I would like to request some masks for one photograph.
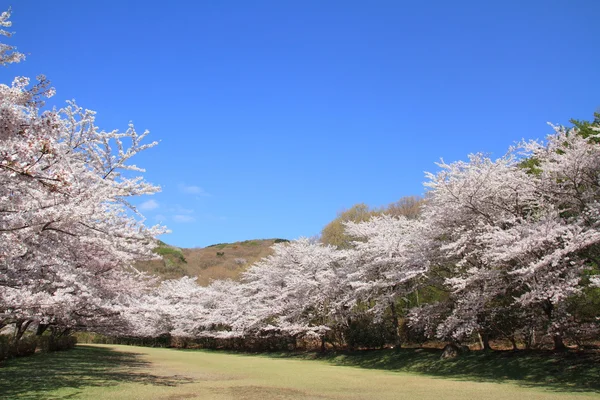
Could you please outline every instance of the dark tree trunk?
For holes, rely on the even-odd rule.
[[[566,350],[566,347],[560,334],[555,334],[554,336],[553,334],[554,350],[555,351],[561,351]]]
[[[51,325],[49,328],[51,332],[51,336],[58,338],[64,336],[68,336],[72,332],[72,328],[65,328],[57,326]],[[155,346],[154,344],[153,347]]]
[[[515,351],[519,349],[518,348],[517,342],[515,336],[512,336],[508,339],[510,340],[513,347],[514,352]]]
[[[489,341],[489,335],[488,333],[479,331],[478,334],[481,350],[487,351],[492,350]]]
[[[401,347],[401,340],[399,332],[399,321],[397,312],[396,307],[394,301],[392,301],[390,305],[390,308],[392,316],[393,332],[394,336],[393,339],[393,343],[392,343],[395,349],[400,349]]]
[[[49,326],[50,325],[46,324],[39,323],[36,332],[36,336],[40,336],[46,331]]]
[[[320,350],[323,354],[324,353],[326,349],[326,345],[325,338],[324,335],[321,339],[321,346]]]
[[[563,341],[562,337],[560,333],[556,333],[552,336],[554,344],[554,351],[561,351],[567,349]],[[542,305],[543,309],[547,316],[550,323],[553,319],[554,315],[554,305],[547,299]]]
[[[23,335],[26,331],[29,326],[33,321],[29,320],[28,321],[24,320],[20,320],[15,323],[15,327],[14,342],[15,344],[19,342]]]
[[[0,320],[0,330],[1,330],[9,324],[9,320],[7,319],[3,320]]]

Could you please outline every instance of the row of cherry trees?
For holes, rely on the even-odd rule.
[[[135,261],[154,257],[155,237],[165,231],[161,226],[149,228],[127,199],[159,190],[134,174],[142,171],[129,162],[134,155],[156,144],[142,144],[147,132],[140,134],[131,125],[126,132],[102,131],[95,125],[94,113],[71,102],[63,109],[43,111],[43,98],[54,92],[42,76],[32,88],[26,78],[16,78],[11,85],[0,85],[0,329],[12,325],[15,342],[32,327],[40,334],[49,327],[56,335],[79,328],[116,336],[153,337],[168,334],[176,337],[279,346],[292,345],[300,339],[351,346],[400,344],[403,339],[464,341],[478,335],[484,348],[492,337],[530,344],[541,337],[551,338],[556,348],[563,347],[563,338],[582,340],[597,335],[598,309],[588,306],[598,300],[598,259],[600,255],[600,137],[597,131],[559,128],[544,142],[525,142],[510,149],[506,156],[494,161],[478,153],[465,162],[439,163],[440,172],[428,175],[428,192],[420,215],[416,218],[381,215],[364,222],[346,224],[346,233],[357,239],[349,249],[339,249],[306,239],[274,245],[273,254],[250,267],[239,282],[217,281],[203,288],[191,277],[160,282],[128,267]],[[0,47],[0,64],[21,61],[22,55],[3,43]],[[0,15],[1,27],[10,26],[8,12]]]
[[[165,231],[162,227],[147,228],[134,208],[127,202],[129,197],[155,193],[160,189],[133,175],[141,170],[129,162],[134,155],[155,145],[142,143],[148,132],[139,134],[132,125],[124,132],[100,130],[96,125],[94,112],[82,108],[70,101],[63,109],[43,111],[44,99],[55,93],[44,76],[38,76],[38,84],[31,86],[28,78],[18,77],[9,85],[0,84],[0,329],[13,325],[15,343],[29,329],[35,328],[40,335],[48,328],[57,335],[82,327],[89,329],[118,326],[127,331],[123,310],[130,307],[132,298],[139,298],[152,283],[150,279],[126,267],[136,260],[154,257],[155,236]],[[9,45],[0,44],[0,65],[22,61],[24,56]],[[0,27],[10,27],[9,12],[0,14]],[[0,29],[0,35],[10,36],[9,32]]]
[[[136,316],[146,335],[170,334],[179,337],[274,342],[311,338],[343,345],[362,344],[356,337],[360,329],[380,336],[380,344],[400,344],[401,338],[426,338],[460,342],[478,337],[484,347],[489,347],[489,338],[500,338],[532,346],[536,339],[545,338],[557,348],[564,347],[564,337],[578,341],[596,337],[600,310],[581,307],[598,299],[598,263],[600,252],[600,147],[597,143],[600,132],[584,135],[576,129],[557,127],[545,142],[524,142],[510,149],[504,157],[495,161],[477,153],[465,161],[438,164],[440,172],[428,174],[427,194],[421,215],[413,219],[383,215],[364,222],[346,224],[346,233],[356,238],[353,248],[341,250],[306,239],[274,245],[274,254],[251,266],[239,282],[217,280],[207,287],[198,286],[193,278],[166,281],[141,301],[149,308]]]

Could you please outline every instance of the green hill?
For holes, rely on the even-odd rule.
[[[231,243],[223,243],[211,245],[203,248],[196,248],[188,249],[171,246],[161,242],[160,246],[155,249],[156,254],[163,255],[163,259],[137,263],[136,268],[141,271],[145,271],[159,276],[165,279],[174,279],[186,276],[198,276],[198,284],[206,285],[215,279],[238,279],[242,272],[255,262],[271,254],[271,246],[275,243],[288,240],[282,239],[257,239]]]

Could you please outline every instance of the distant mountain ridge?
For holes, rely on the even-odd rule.
[[[287,242],[287,239],[256,239],[230,243],[220,243],[201,248],[193,248],[189,249],[172,246],[162,242],[154,251],[158,254],[163,256],[163,260],[155,260],[137,263],[135,266],[138,270],[157,275],[164,279],[175,279],[185,276],[198,276],[198,283],[205,286],[215,279],[230,279],[237,280],[240,276],[249,266],[272,253],[271,246],[279,242]]]

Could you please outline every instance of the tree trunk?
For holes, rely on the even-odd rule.
[[[530,350],[534,348],[536,344],[535,332],[535,328],[532,327],[527,333],[525,336],[525,348],[526,350]]]
[[[28,321],[24,320],[20,320],[15,323],[15,327],[14,342],[16,344],[18,343],[29,326],[33,321],[29,320]]]
[[[478,334],[480,345],[481,350],[487,351],[492,350],[489,341],[489,336],[487,333],[479,331]]]
[[[5,327],[8,325],[10,320],[8,319],[3,319],[5,320],[0,320],[0,331]]]
[[[39,323],[36,332],[36,336],[40,336],[46,331],[49,326],[48,324]]]
[[[50,326],[51,334],[53,336],[57,338],[64,336],[68,336],[71,332],[71,328],[63,328],[56,326]],[[154,348],[157,345],[155,341],[153,345]],[[159,348],[161,344],[158,344]]]
[[[323,335],[321,338],[321,347],[320,351],[323,353],[325,352],[326,348],[325,343],[326,345],[325,341],[325,337]]]
[[[513,347],[513,351],[519,350],[518,349],[518,347],[516,339],[514,335],[509,338],[509,340],[510,340]]]
[[[401,340],[399,332],[399,321],[396,308],[395,303],[393,300],[390,305],[391,315],[392,313],[393,335],[394,333],[393,342],[393,346],[396,350],[401,348]]]
[[[547,316],[550,324],[554,318],[554,312],[555,306],[547,299],[542,305],[543,308]],[[559,332],[554,334],[553,333],[554,351],[561,351],[566,349],[565,345]]]
[[[554,350],[555,351],[561,351],[566,350],[566,347],[564,343],[560,334],[555,334],[554,336],[553,334]]]

